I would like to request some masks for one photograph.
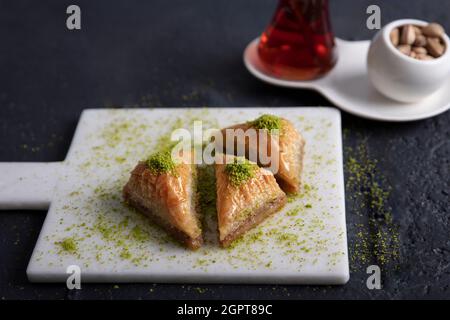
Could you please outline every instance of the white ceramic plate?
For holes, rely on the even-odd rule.
[[[419,102],[413,103],[402,103],[391,100],[378,93],[369,81],[366,64],[370,41],[353,42],[336,39],[338,51],[338,62],[334,69],[323,78],[312,81],[288,81],[275,78],[263,72],[257,51],[258,39],[254,39],[247,47],[244,53],[244,63],[248,70],[256,77],[261,80],[274,85],[285,87],[317,90],[341,109],[355,115],[365,118],[376,120],[399,122],[418,120],[432,117],[447,111],[450,107],[450,80],[437,92],[431,96]]]
[[[300,284],[343,284],[348,280],[349,274],[346,233],[340,114],[335,108],[294,108],[265,108],[171,109],[88,110],[83,112],[66,160],[60,163],[37,164],[0,163],[0,208],[40,208],[51,205],[27,270],[30,281],[45,282],[66,281],[66,268],[73,264],[81,268],[83,282],[269,283]],[[302,196],[294,199],[279,213],[248,233],[240,243],[231,249],[221,249],[217,242],[217,227],[213,214],[208,217],[205,230],[206,244],[197,251],[192,252],[170,241],[164,232],[150,225],[146,218],[123,205],[121,190],[136,163],[151,154],[161,139],[178,127],[192,129],[192,120],[199,119],[205,121],[204,126],[219,128],[246,121],[268,112],[289,118],[307,140],[304,177],[305,190]],[[60,242],[72,239],[78,247],[73,252],[63,249]]]

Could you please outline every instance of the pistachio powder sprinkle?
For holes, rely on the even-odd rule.
[[[280,130],[281,128],[281,119],[278,117],[273,115],[267,114],[265,114],[256,119],[251,122],[252,127],[256,128],[257,129],[276,130]]]
[[[164,152],[159,152],[155,154],[154,154],[147,160],[147,164],[149,168],[153,173],[158,174],[170,173],[174,173],[175,169],[175,164],[172,159],[171,154],[168,150]]]
[[[72,238],[65,238],[60,242],[58,243],[63,251],[70,253],[76,253],[78,248],[77,245],[76,241]]]
[[[345,166],[347,177],[346,187],[349,200],[353,203],[353,208],[352,212],[355,213],[358,221],[355,225],[355,230],[356,238],[350,245],[350,258],[353,268],[363,267],[371,263],[376,263],[386,270],[387,267],[397,268],[399,260],[399,243],[398,226],[394,224],[392,216],[392,210],[388,204],[390,192],[390,188],[386,183],[385,179],[378,169],[377,161],[370,158],[366,144],[362,143],[355,148],[346,148],[347,158]]]
[[[254,163],[252,163],[244,158],[235,158],[233,162],[225,165],[225,170],[232,185],[236,187],[240,185],[250,179],[254,177],[254,174],[257,167]]]
[[[198,183],[199,205],[202,215],[216,216],[216,210],[216,204],[217,200],[216,187],[215,170],[213,165],[207,165],[198,167]]]

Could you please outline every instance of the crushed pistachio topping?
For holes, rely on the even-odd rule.
[[[59,242],[59,244],[62,249],[63,250],[70,253],[75,253],[77,250],[77,246],[76,241],[72,238],[66,238]]]
[[[255,164],[249,161],[244,158],[239,158],[234,159],[232,163],[226,164],[225,169],[230,181],[233,186],[238,186],[244,182],[250,179],[254,176],[255,171],[257,167]]]
[[[357,268],[370,263],[376,264],[386,271],[397,268],[400,260],[398,225],[393,222],[392,209],[389,205],[390,191],[391,188],[379,169],[377,160],[370,158],[366,143],[361,143],[355,148],[347,148],[346,151],[347,160],[345,164],[345,168],[347,176],[346,188],[350,191],[348,197],[352,204],[353,209],[352,212],[356,214],[356,235],[355,240],[350,242],[350,257],[352,268]]]
[[[175,164],[172,159],[171,154],[168,150],[164,152],[159,152],[154,154],[147,160],[147,164],[150,170],[154,173],[158,174],[169,173],[173,173],[175,169]]]
[[[215,170],[213,165],[209,165],[205,166],[198,167],[198,184],[199,204],[200,210],[203,215],[207,215],[214,216],[217,214],[216,209],[217,196],[216,191],[216,185]]]
[[[281,128],[281,119],[278,117],[273,115],[265,114],[251,122],[252,127],[256,128],[257,129],[276,130],[280,130]]]

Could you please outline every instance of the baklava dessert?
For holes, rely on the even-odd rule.
[[[202,244],[202,232],[199,217],[197,210],[196,169],[195,165],[189,163],[190,161],[183,161],[191,158],[185,157],[193,155],[182,155],[177,163],[173,161],[170,151],[153,154],[147,161],[139,162],[132,172],[128,182],[123,189],[123,196],[125,201],[130,205],[146,215],[154,222],[163,228],[176,239],[190,249],[198,249]]]

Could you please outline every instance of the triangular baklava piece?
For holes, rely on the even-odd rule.
[[[146,161],[140,162],[134,169],[128,182],[123,189],[123,195],[126,202],[130,205],[146,215],[154,222],[163,228],[176,239],[191,249],[198,249],[203,243],[202,237],[201,224],[197,213],[196,168],[191,161],[185,161],[182,154],[180,161],[174,162],[170,152],[161,152],[153,155]]]
[[[261,116],[255,120],[233,126],[228,128],[222,129],[223,143],[222,149],[226,154],[227,136],[226,130],[232,130],[236,132],[247,133],[249,129],[256,129],[257,143],[252,143],[248,134],[246,139],[240,139],[236,136],[232,136],[234,140],[234,147],[233,154],[241,156],[245,155],[249,160],[257,161],[260,166],[268,168],[275,173],[275,178],[285,192],[290,193],[298,193],[300,189],[301,177],[303,166],[304,148],[305,142],[302,136],[295,128],[291,122],[283,118],[267,114]],[[261,160],[261,151],[265,151],[269,159],[272,154],[277,153],[278,157],[272,159],[277,159],[277,163],[264,161]],[[263,129],[268,138],[262,143],[260,132]],[[236,151],[244,150],[246,154],[241,154]],[[251,158],[251,154],[256,155],[256,159]],[[264,146],[268,150],[259,150]]]
[[[227,155],[223,156],[224,160],[215,164],[216,174],[217,202],[217,206],[219,237],[219,242],[223,247],[227,247],[235,240],[273,214],[281,209],[285,204],[287,200],[286,194],[279,187],[272,173],[266,169],[260,168],[255,164],[245,159]]]

